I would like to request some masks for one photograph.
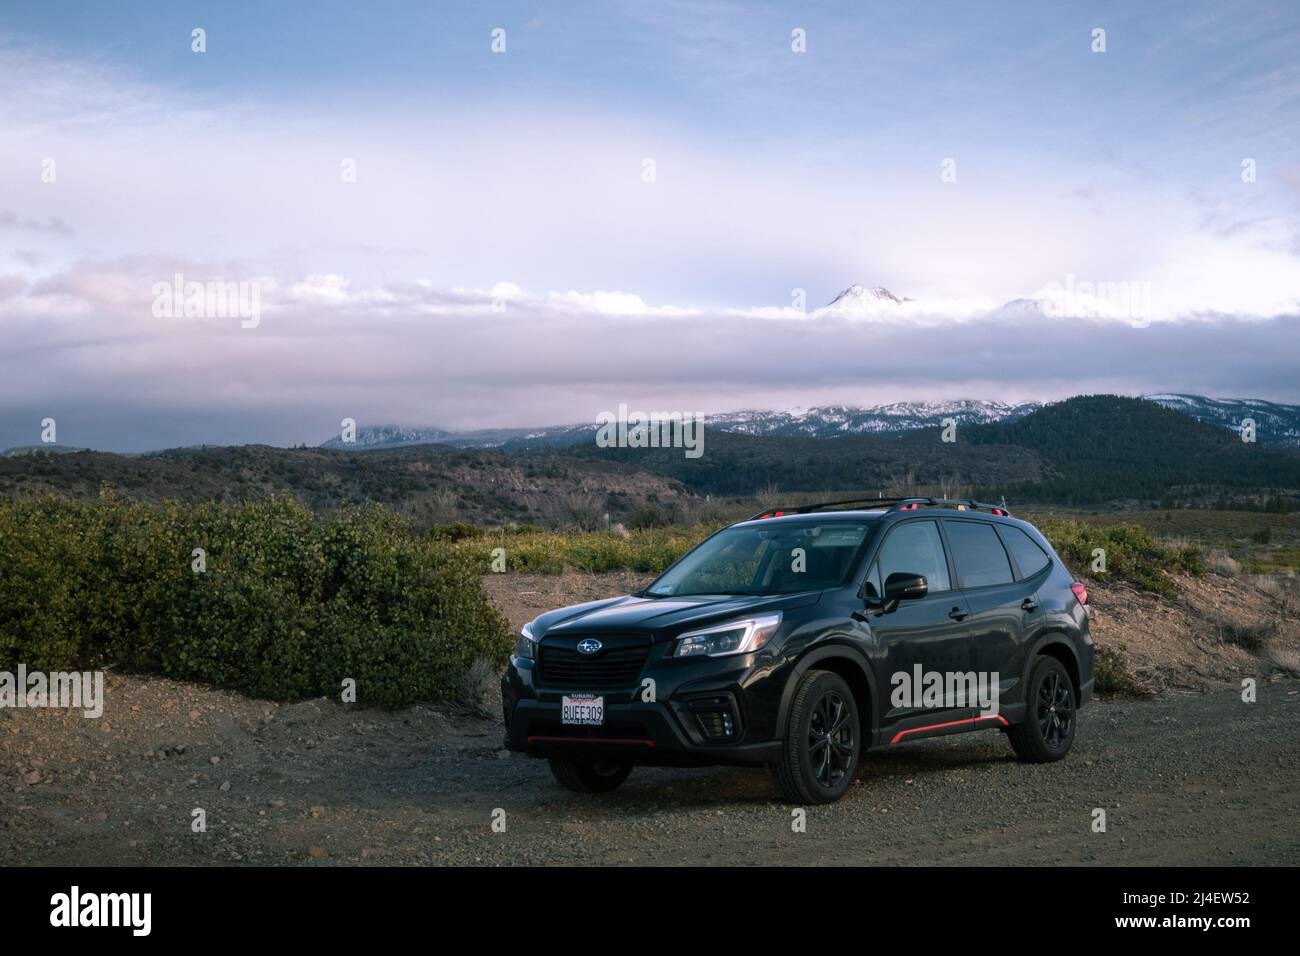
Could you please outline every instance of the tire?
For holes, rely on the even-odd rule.
[[[775,768],[774,776],[784,798],[791,802],[803,804],[827,804],[839,799],[851,785],[860,760],[862,745],[861,723],[852,691],[841,677],[829,671],[810,670],[801,679],[795,690],[784,735],[782,758]]]
[[[1007,730],[1007,737],[1018,758],[1023,762],[1034,763],[1053,762],[1064,758],[1071,748],[1077,725],[1077,699],[1068,673],[1060,660],[1047,656],[1040,656],[1033,666],[1027,687],[1025,720]]]
[[[604,793],[616,789],[627,779],[633,768],[632,764],[609,763],[590,763],[569,761],[552,758],[549,761],[550,768],[556,780],[566,789],[582,793]]]

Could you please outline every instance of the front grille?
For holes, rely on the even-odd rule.
[[[607,687],[622,687],[636,684],[648,655],[649,647],[644,645],[603,649],[595,655],[585,655],[569,648],[543,645],[538,648],[539,682],[544,686],[572,689],[597,689]]]

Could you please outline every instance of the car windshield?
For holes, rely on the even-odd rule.
[[[751,523],[726,529],[701,543],[644,590],[647,596],[658,597],[710,594],[782,594],[838,586],[849,572],[867,538],[871,522],[833,521],[776,521],[769,524]]]

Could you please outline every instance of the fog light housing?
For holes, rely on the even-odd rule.
[[[722,742],[738,739],[740,728],[739,721],[732,698],[723,696],[692,699],[688,704],[688,709],[694,714],[702,735],[706,740]]]

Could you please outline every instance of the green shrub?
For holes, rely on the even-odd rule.
[[[485,532],[477,526],[462,522],[458,522],[448,525],[437,525],[430,528],[425,532],[425,536],[431,540],[449,542],[453,543],[458,541],[482,537]]]
[[[1114,578],[1127,580],[1142,589],[1171,598],[1176,597],[1177,592],[1166,572],[1184,571],[1194,574],[1205,573],[1203,554],[1199,547],[1171,547],[1159,544],[1140,526],[1124,523],[1100,527],[1069,519],[1045,518],[1035,524],[1074,573],[1103,580]],[[1105,551],[1106,572],[1098,573],[1092,571],[1093,553],[1098,547]]]
[[[330,519],[319,519],[287,497],[242,505],[140,505],[106,495],[93,502],[44,497],[0,504],[0,666],[48,670],[111,666],[231,687],[256,696],[280,699],[339,695],[344,678],[356,680],[358,704],[393,706],[454,696],[476,659],[502,665],[510,650],[509,630],[488,601],[473,561],[442,540],[416,537],[399,517],[374,504],[348,510]],[[195,548],[204,550],[205,571],[192,571]]]
[[[1095,689],[1098,693],[1126,696],[1141,696],[1148,693],[1134,675],[1121,651],[1105,646],[1097,645],[1095,649],[1094,671]]]

